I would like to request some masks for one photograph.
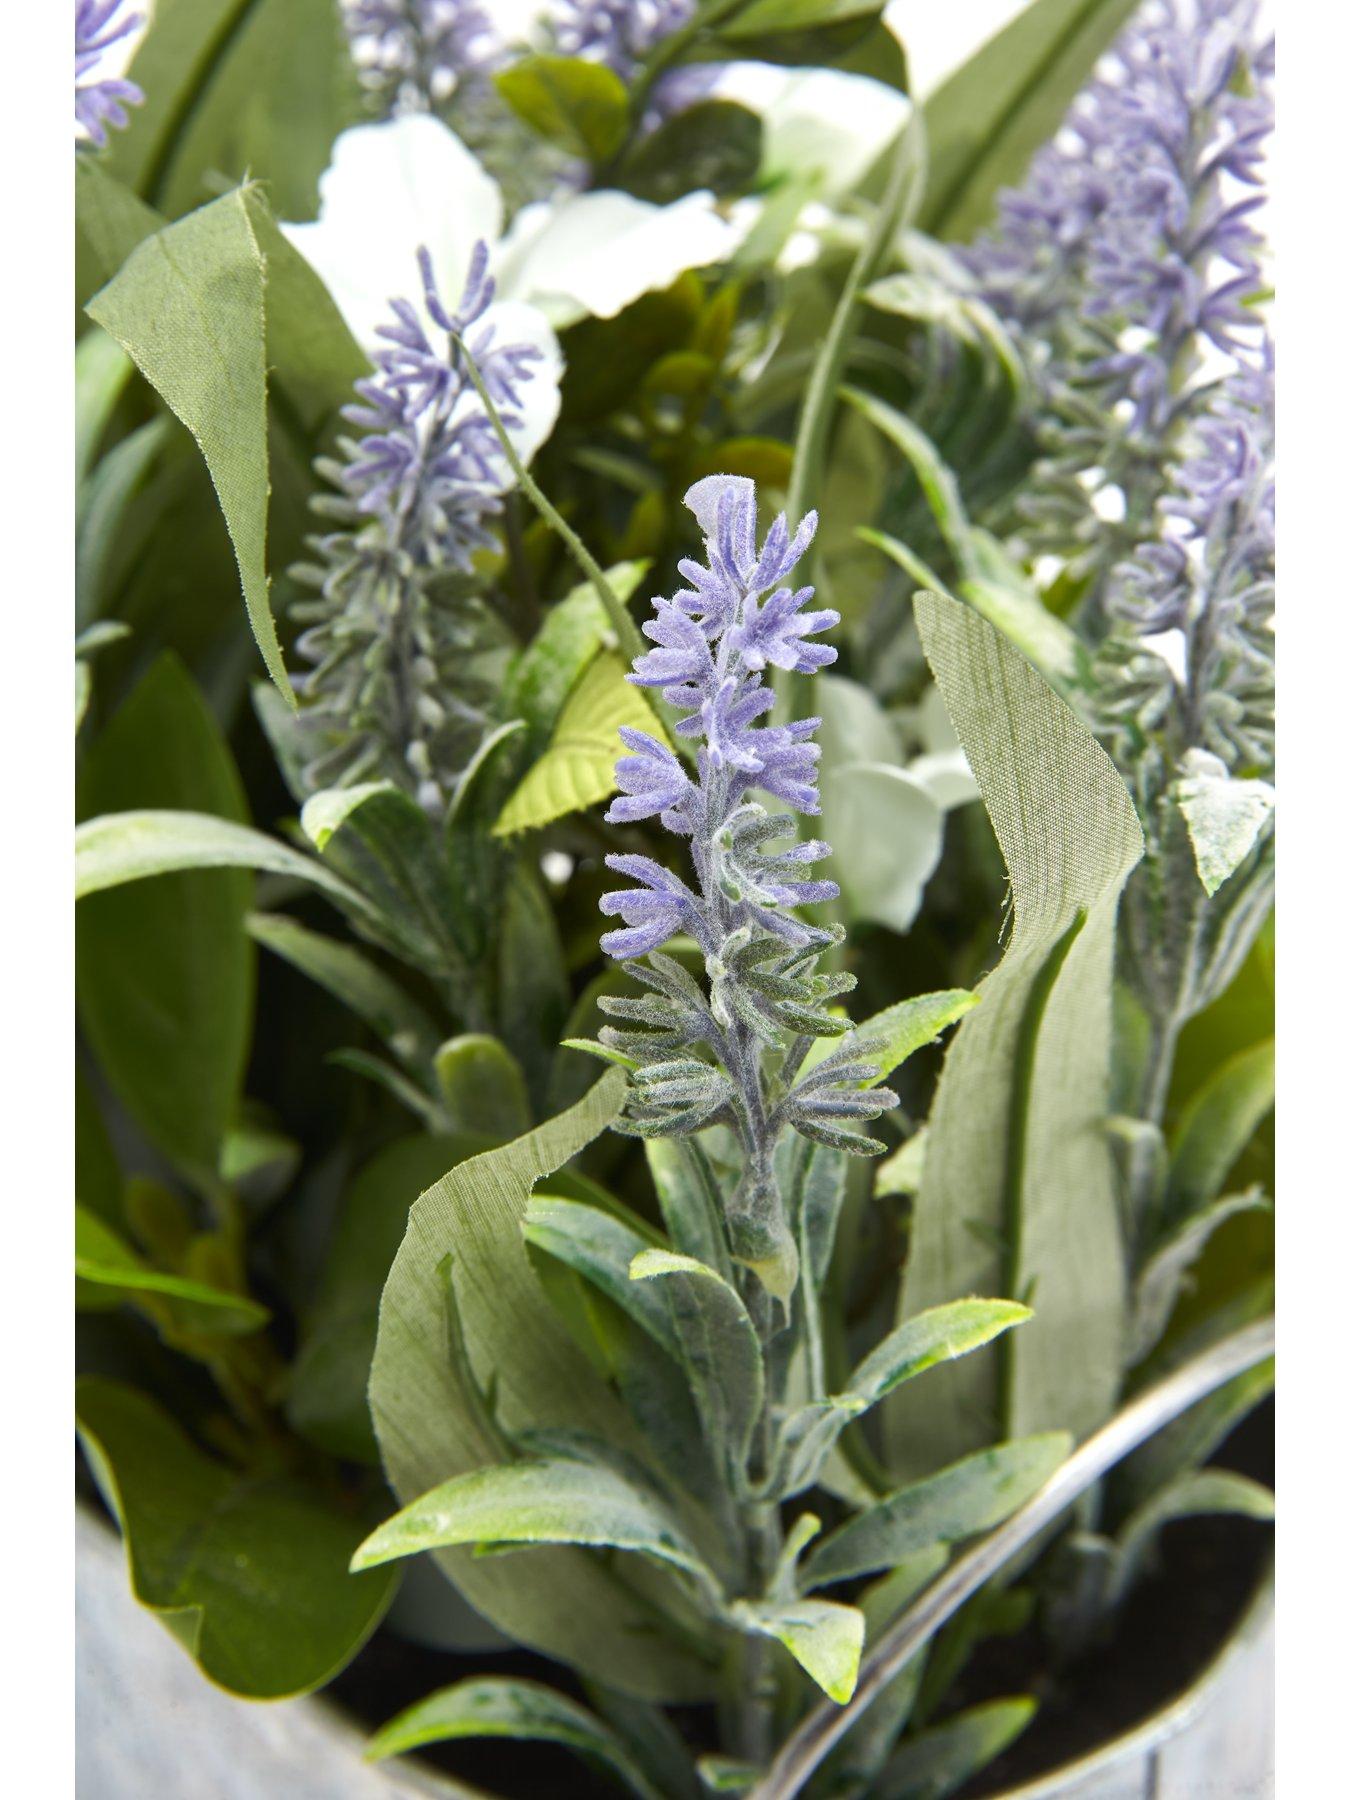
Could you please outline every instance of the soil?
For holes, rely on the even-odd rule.
[[[1180,1695],[1199,1676],[1243,1614],[1268,1563],[1269,1531],[1251,1520],[1215,1517],[1177,1521],[1164,1529],[1158,1563],[1128,1601],[1113,1640],[1059,1671],[1052,1669],[1043,1638],[1034,1626],[1012,1637],[985,1641],[955,1685],[942,1713],[995,1697],[1032,1692],[1041,1701],[1036,1723],[1008,1751],[962,1789],[957,1800],[983,1800],[1067,1764],[1129,1730]],[[325,1692],[368,1727],[385,1722],[416,1699],[470,1675],[520,1676],[545,1682],[584,1701],[585,1696],[566,1668],[523,1651],[470,1659],[416,1648],[380,1632]],[[428,1748],[420,1755],[449,1774],[521,1800],[614,1800],[616,1787],[553,1746],[482,1740]],[[1265,1402],[1230,1436],[1220,1455],[1221,1465],[1268,1481],[1273,1478],[1273,1403]],[[690,1709],[676,1720],[691,1743],[708,1749],[711,1719],[704,1709]]]

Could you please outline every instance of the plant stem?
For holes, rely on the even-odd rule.
[[[766,1766],[773,1749],[775,1707],[777,1695],[773,1642],[763,1636],[746,1639],[741,1667],[741,1689],[737,1709],[737,1748],[742,1757],[757,1766]],[[753,1274],[744,1285],[744,1296],[764,1353],[766,1381],[764,1402],[757,1426],[752,1477],[761,1482],[769,1472],[773,1457],[775,1396],[772,1379],[773,1361],[768,1352],[774,1328],[774,1299]],[[757,1597],[767,1598],[777,1569],[783,1541],[779,1504],[774,1501],[751,1501],[745,1507],[746,1572],[748,1592]]]

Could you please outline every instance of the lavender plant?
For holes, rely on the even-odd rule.
[[[488,7],[479,0],[341,0],[343,20],[360,80],[384,110],[435,110],[460,88],[476,86],[500,63],[503,48]]]
[[[141,104],[145,98],[137,84],[121,78],[96,75],[106,50],[135,30],[143,21],[142,14],[123,12],[123,0],[76,0],[74,15],[75,39],[75,120],[93,144],[102,149],[108,143],[108,128],[121,129],[128,124],[127,106]]]
[[[470,355],[506,428],[520,424],[521,390],[540,354],[533,346],[498,344],[492,326],[480,324],[495,292],[481,241],[473,254],[464,292],[454,312],[439,297],[426,250],[419,252],[425,317],[405,299],[391,302],[392,321],[381,327],[375,374],[361,381],[343,416],[363,435],[341,440],[342,460],[324,458],[316,466],[332,491],[314,496],[312,507],[335,528],[310,540],[319,560],[293,571],[317,596],[293,609],[306,626],[298,646],[314,667],[303,679],[304,785],[310,790],[379,777],[407,786],[430,814],[442,813],[455,781],[482,735],[486,694],[465,676],[474,644],[476,599],[468,582],[475,553],[498,545],[490,523],[500,512],[508,478],[497,433],[465,368]]]

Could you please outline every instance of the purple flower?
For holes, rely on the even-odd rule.
[[[341,0],[341,10],[354,62],[364,85],[388,102],[404,110],[430,110],[467,80],[477,80],[490,72],[501,59],[503,48],[488,7],[479,0]]]
[[[75,33],[75,111],[77,123],[99,149],[106,145],[108,126],[121,129],[129,123],[125,106],[141,104],[145,98],[140,88],[130,81],[112,77],[84,80],[94,71],[104,52],[141,25],[144,16],[133,12],[119,18],[124,0],[76,0],[74,13]]]
[[[649,857],[638,855],[611,855],[606,858],[607,866],[644,884],[637,888],[610,891],[600,898],[600,911],[607,916],[621,916],[627,928],[604,933],[599,941],[606,954],[621,960],[647,953],[658,948],[678,931],[698,929],[697,898],[679,878]]]
[[[692,785],[679,759],[665,745],[641,730],[621,726],[619,736],[633,754],[619,759],[615,768],[616,781],[625,792],[611,804],[605,816],[610,823],[631,823],[659,814],[669,830],[684,832],[691,830],[684,813],[692,792]]]
[[[627,82],[635,73],[638,65],[662,39],[692,19],[695,9],[694,0],[555,0],[552,10],[552,34],[559,53],[604,63]]]

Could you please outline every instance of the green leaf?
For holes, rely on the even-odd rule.
[[[978,994],[957,988],[923,995],[894,1004],[854,1027],[849,1039],[817,1039],[803,1063],[803,1070],[809,1069],[834,1050],[867,1045],[866,1060],[875,1066],[876,1074],[858,1085],[865,1088],[878,1085],[921,1048],[932,1042],[980,1002]]]
[[[980,985],[981,1004],[963,1021],[948,1052],[929,1121],[900,1316],[905,1318],[966,1291],[1033,1297],[1036,1317],[1010,1340],[1000,1359],[976,1358],[940,1371],[887,1402],[886,1430],[892,1466],[913,1475],[1002,1435],[1062,1426],[1081,1436],[1103,1421],[1115,1404],[1124,1350],[1126,1278],[1110,1151],[1100,1123],[1107,1114],[1116,900],[1143,847],[1129,793],[1106,755],[1069,708],[984,619],[952,599],[920,594],[915,609],[926,653],[991,818],[1009,874],[1015,923],[1000,966]]]
[[[1234,1163],[1273,1105],[1275,1096],[1275,1046],[1273,1037],[1239,1052],[1220,1066],[1186,1104],[1175,1131],[1167,1185],[1166,1206],[1168,1218],[1183,1220],[1216,1198]]]
[[[237,190],[142,242],[111,282],[88,305],[89,314],[121,344],[197,442],[211,475],[233,542],[250,623],[269,672],[282,694],[294,701],[271,611],[265,553],[269,492],[264,309],[265,266],[243,190]]]
[[[260,832],[208,814],[173,810],[130,810],[92,818],[77,827],[75,835],[76,899],[129,883],[186,870],[230,868],[265,871],[309,883],[358,913],[369,911],[364,897],[317,861]]]
[[[620,77],[604,64],[587,59],[544,54],[525,55],[494,78],[499,92],[514,112],[537,133],[571,154],[598,164],[607,160],[619,149],[628,129],[629,113],[628,94]]]
[[[990,219],[998,189],[1018,183],[1037,149],[1052,136],[1097,61],[1133,13],[1138,0],[1034,0],[946,81],[923,107],[930,144],[929,180],[918,223],[928,234],[945,239],[965,239]]]
[[[384,1041],[390,1050],[405,1064],[420,1071],[430,1064],[440,1034],[428,1015],[400,986],[362,952],[348,944],[315,931],[286,915],[254,912],[247,917],[247,929],[254,940],[276,954],[351,1009]]]
[[[244,1295],[151,1267],[107,1224],[77,1202],[75,1229],[75,1272],[78,1279],[109,1291],[114,1297],[134,1302],[150,1297],[152,1311],[154,1298],[163,1299],[168,1318],[179,1328],[201,1333],[246,1334],[259,1330],[270,1318],[268,1309]]]
[[[764,1371],[758,1336],[744,1304],[734,1287],[711,1267],[685,1255],[651,1247],[633,1256],[629,1272],[634,1283],[658,1278],[669,1293],[681,1355],[707,1435],[733,1488],[742,1484],[754,1430],[764,1403]]]
[[[846,1393],[871,1405],[901,1384],[943,1362],[964,1356],[1032,1317],[1030,1309],[1012,1301],[969,1299],[935,1307],[915,1316],[893,1330],[857,1366],[846,1383]]]
[[[1213,896],[1248,856],[1275,810],[1275,789],[1267,781],[1231,776],[1219,758],[1193,749],[1186,758],[1184,775],[1176,782],[1177,801],[1190,833],[1198,874],[1207,895]]]
[[[529,753],[536,758],[543,752],[566,699],[581,674],[601,648],[616,649],[613,630],[602,601],[590,582],[574,587],[562,600],[547,610],[539,630],[520,657],[507,684],[504,706],[506,716],[522,718],[527,728]],[[613,565],[604,572],[610,588],[624,604],[630,600],[649,567],[644,561],[630,561]]]
[[[1112,1572],[1110,1591],[1117,1602],[1129,1590],[1158,1532],[1166,1523],[1190,1516],[1223,1514],[1270,1522],[1275,1517],[1275,1498],[1268,1486],[1244,1476],[1220,1469],[1203,1468],[1182,1473],[1164,1486],[1127,1518],[1116,1538],[1117,1559]]]
[[[770,1637],[782,1644],[831,1699],[843,1706],[851,1699],[856,1684],[865,1631],[864,1614],[856,1607],[809,1599],[784,1602],[739,1600],[733,1605],[732,1616],[741,1629],[751,1634]]]
[[[603,1464],[556,1458],[482,1468],[439,1485],[381,1524],[354,1553],[351,1567],[357,1571],[424,1551],[454,1546],[573,1545],[627,1550],[669,1565],[692,1577],[701,1588],[715,1589],[715,1580],[672,1518],[652,1497]]]
[[[604,1764],[642,1800],[661,1800],[614,1732],[587,1709],[540,1683],[520,1679],[476,1678],[437,1691],[399,1714],[372,1737],[364,1753],[369,1761],[407,1753],[429,1744],[471,1738],[494,1737],[557,1743]]]
[[[987,1702],[907,1738],[880,1774],[873,1792],[877,1800],[931,1800],[953,1793],[1003,1751],[1029,1726],[1037,1710],[1037,1701],[1026,1696]]]
[[[1066,1432],[1049,1432],[1006,1442],[963,1458],[932,1476],[895,1491],[845,1523],[811,1552],[803,1571],[803,1587],[812,1588],[893,1567],[897,1562],[937,1545],[951,1544],[991,1528],[1013,1513],[1041,1487],[1073,1447]]]
[[[746,191],[754,182],[761,162],[764,130],[760,117],[743,105],[727,100],[700,101],[673,116],[641,139],[620,170],[621,183],[629,192],[659,204],[667,204],[692,191],[705,189],[723,198]]]
[[[97,1059],[112,1086],[146,1136],[193,1180],[209,1185],[217,1167],[222,1139],[237,1110],[251,1035],[254,958],[243,927],[252,885],[242,873],[175,874],[148,886],[87,899],[77,918],[77,990],[81,1021]],[[237,833],[247,808],[232,757],[198,689],[176,658],[167,652],[159,658],[82,761],[78,790],[80,812],[118,814],[119,808],[146,803],[197,807],[222,816],[211,821],[214,830]],[[81,847],[99,820],[76,834]]]
[[[670,1357],[680,1359],[680,1342],[667,1294],[633,1280],[628,1271],[635,1258],[650,1247],[650,1241],[627,1223],[590,1205],[549,1196],[537,1196],[528,1203],[522,1228],[525,1240],[583,1275],[622,1308]]]
[[[523,1073],[516,1058],[497,1039],[481,1034],[466,1034],[446,1041],[434,1055],[436,1078],[452,1129],[484,1132],[503,1139],[513,1138],[530,1127],[530,1106]]]
[[[75,161],[77,304],[83,304],[115,274],[136,246],[163,224],[162,217],[107,171],[102,159],[81,154]]]
[[[100,461],[81,489],[78,500],[75,549],[76,617],[81,624],[97,619],[108,601],[109,569],[126,529],[128,509],[175,427],[169,419],[157,416],[122,438]]]
[[[481,1135],[411,1135],[394,1140],[369,1159],[344,1189],[314,1302],[302,1319],[299,1346],[287,1376],[285,1407],[290,1425],[313,1444],[335,1456],[374,1465],[379,1462],[367,1395],[375,1344],[381,1290],[406,1229],[409,1211],[419,1194],[449,1170],[490,1145]]]
[[[108,155],[113,172],[164,210],[176,214],[249,174],[267,182],[283,217],[311,217],[317,201],[317,185],[337,133],[360,116],[360,93],[336,9],[325,0],[157,0],[149,29],[137,51],[130,71],[147,96],[125,132],[117,133]]]
[[[447,1254],[453,1258],[453,1282],[464,1349],[480,1379],[492,1376],[497,1413],[506,1431],[563,1428],[586,1431],[617,1446],[641,1447],[630,1420],[556,1319],[530,1266],[520,1228],[532,1187],[557,1170],[619,1116],[625,1079],[614,1070],[603,1076],[577,1105],[513,1143],[471,1159],[444,1176],[417,1200],[384,1290],[370,1389],[371,1407],[387,1475],[397,1497],[405,1504],[447,1480],[481,1467],[499,1454],[461,1370],[446,1351],[446,1290],[439,1270]],[[437,1550],[436,1561],[477,1610],[517,1641],[556,1657],[625,1692],[662,1700],[706,1698],[712,1685],[709,1671],[653,1628],[652,1604],[660,1606],[663,1583],[654,1578],[640,1601],[598,1562],[567,1551],[542,1550],[529,1558],[475,1558],[463,1549]]]
[[[716,37],[703,55],[811,67],[830,65],[870,76],[907,92],[908,77],[903,50],[882,19],[882,7],[874,0],[755,0],[748,6],[738,8],[717,27]]]
[[[245,1698],[272,1699],[309,1691],[331,1679],[359,1649],[383,1615],[396,1584],[388,1572],[352,1579],[345,1571],[364,1524],[297,1478],[232,1469],[201,1452],[157,1404],[128,1386],[89,1375],[76,1382],[77,1423],[90,1466],[123,1531],[135,1597],[160,1615],[213,1682]]]
[[[1201,1254],[1210,1237],[1227,1219],[1252,1210],[1272,1210],[1259,1188],[1253,1188],[1209,1203],[1185,1216],[1184,1222],[1152,1251],[1135,1281],[1128,1359],[1132,1365],[1148,1354],[1164,1333],[1188,1271]]]
[[[625,752],[618,732],[622,726],[638,728],[664,743],[667,736],[641,691],[626,681],[625,665],[614,651],[602,649],[584,670],[564,703],[549,746],[512,794],[494,826],[494,834],[505,835],[536,828],[568,814],[584,810],[615,791],[615,763]]]
[[[693,1136],[646,1139],[643,1146],[667,1233],[672,1243],[728,1279],[733,1271],[727,1248],[718,1180],[705,1151]]]

